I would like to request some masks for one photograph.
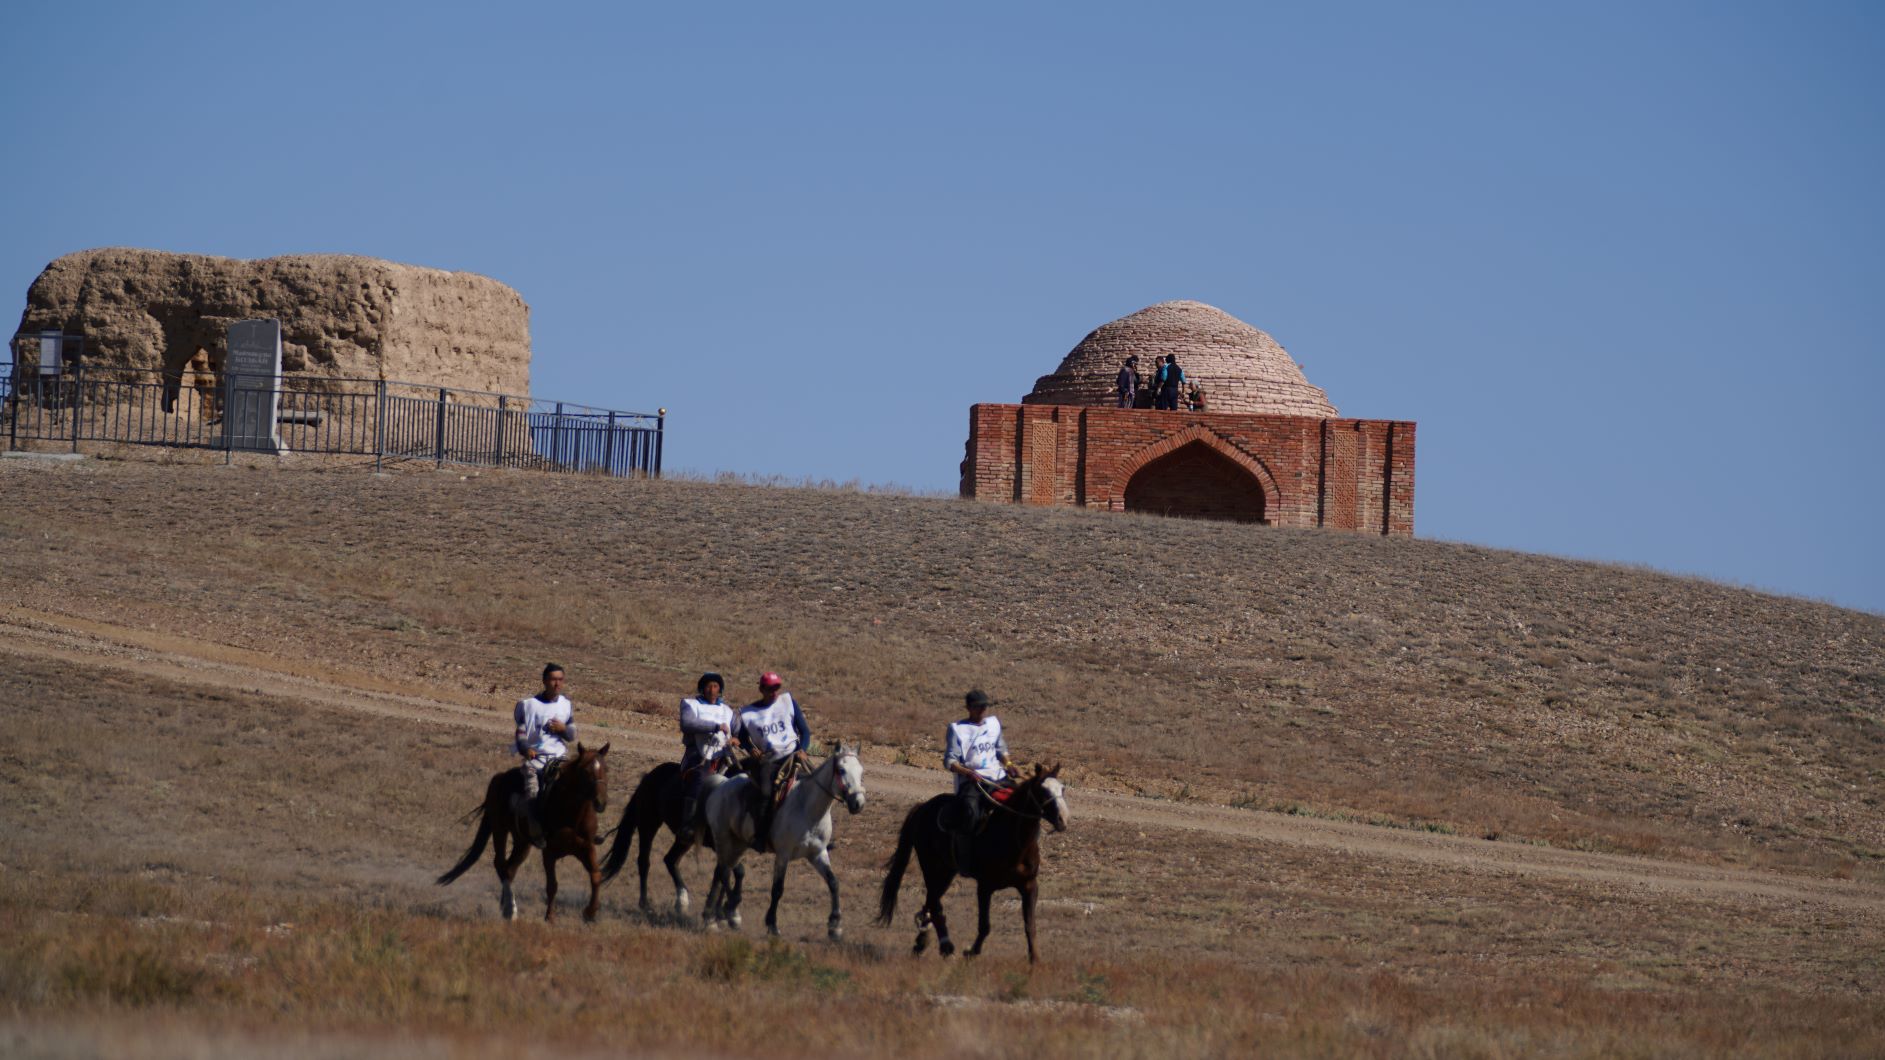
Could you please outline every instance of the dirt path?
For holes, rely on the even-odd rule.
[[[1854,882],[1806,878],[1766,872],[1503,843],[1205,805],[1169,803],[1083,791],[1074,798],[1075,827],[1092,820],[1140,830],[1183,829],[1227,838],[1323,850],[1335,856],[1412,862],[1489,875],[1582,881],[1616,888],[1746,904],[1793,903],[1885,914],[1885,889]],[[16,654],[111,669],[223,691],[246,691],[315,703],[345,711],[495,730],[503,725],[493,717],[489,696],[445,695],[396,679],[145,630],[16,608],[0,609],[0,655]],[[940,772],[870,760],[868,782],[872,791],[913,802],[943,791],[947,787]],[[676,740],[669,728],[589,725],[587,729],[640,756],[663,759],[672,753]]]

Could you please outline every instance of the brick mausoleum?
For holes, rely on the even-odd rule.
[[[1055,373],[1040,378],[1022,404],[973,405],[960,494],[990,502],[1077,506],[1301,527],[1327,527],[1392,535],[1412,535],[1415,425],[1412,421],[1344,419],[1271,336],[1209,305],[1179,300],[1155,305],[1096,329],[1069,353]],[[1148,388],[1159,360],[1174,353],[1189,382],[1199,388],[1204,410],[1117,409],[1115,379],[1126,357],[1135,353]]]

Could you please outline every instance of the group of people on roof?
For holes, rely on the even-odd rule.
[[[678,724],[682,735],[683,804],[680,818],[689,841],[699,821],[699,800],[706,777],[716,771],[739,770],[754,779],[758,792],[754,849],[765,853],[776,792],[795,769],[812,767],[806,752],[813,740],[803,707],[776,672],[766,671],[758,679],[759,699],[737,709],[724,701],[725,678],[714,672],[701,674],[694,695],[681,699]],[[951,823],[961,845],[977,831],[994,793],[1009,786],[1015,767],[991,698],[978,689],[965,694],[965,716],[946,727],[942,766],[954,776],[958,809]],[[521,757],[523,784],[516,810],[528,820],[532,841],[541,844],[542,831],[536,808],[550,769],[563,761],[576,738],[572,703],[564,693],[566,672],[554,662],[543,669],[541,691],[516,703],[514,749]]]
[[[1188,411],[1205,411],[1205,402],[1203,390],[1196,383],[1189,383],[1174,354],[1167,354],[1161,362],[1155,358],[1157,368],[1149,387],[1145,386],[1137,368],[1138,355],[1127,356],[1116,378],[1117,407],[1124,409],[1150,407],[1161,410],[1178,410],[1181,400]]]

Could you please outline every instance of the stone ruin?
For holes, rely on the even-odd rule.
[[[219,385],[228,325],[244,319],[277,318],[282,324],[282,370],[335,380],[399,381],[433,386],[528,395],[530,365],[529,308],[515,290],[487,277],[348,255],[298,255],[252,260],[109,247],[67,254],[48,265],[31,285],[14,344],[21,372],[29,378],[37,369],[37,335],[48,330],[82,338],[83,366],[138,369],[161,374],[172,394],[182,383],[205,390]]]
[[[1399,536],[1413,534],[1414,422],[1345,419],[1272,337],[1218,309],[1190,300],[1150,306],[1091,331],[1020,403],[973,405],[959,492],[966,498],[1001,503],[1082,507],[1298,527],[1325,527]],[[1127,356],[1137,354],[1145,399],[1158,362],[1171,353],[1201,392],[1201,406],[1167,410],[1116,407],[1116,378]]]

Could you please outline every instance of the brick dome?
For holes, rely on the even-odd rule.
[[[1022,400],[1027,404],[1112,406],[1115,402],[1115,378],[1126,357],[1137,353],[1141,377],[1150,385],[1158,361],[1174,353],[1187,378],[1204,390],[1207,411],[1333,418],[1339,414],[1321,389],[1310,384],[1286,351],[1268,334],[1212,306],[1193,301],[1162,302],[1106,324],[1088,334],[1064,359],[1055,373],[1038,379],[1032,392]]]

